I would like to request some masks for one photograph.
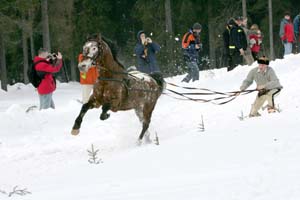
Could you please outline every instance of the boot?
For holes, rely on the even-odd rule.
[[[258,112],[251,114],[250,112],[249,117],[249,118],[254,117],[258,117],[262,115]]]
[[[270,113],[275,113],[276,111],[277,110],[273,107],[270,106],[267,108],[269,114]]]

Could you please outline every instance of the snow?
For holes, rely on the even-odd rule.
[[[220,106],[209,103],[200,103],[176,100],[166,95],[162,95],[155,108],[150,126],[152,137],[157,132],[161,145],[148,144],[136,145],[141,126],[133,111],[111,113],[111,117],[105,121],[99,120],[101,110],[90,110],[84,118],[80,134],[72,137],[70,131],[82,105],[76,100],[81,98],[81,89],[79,83],[59,83],[53,96],[56,106],[55,110],[50,109],[41,111],[35,110],[25,113],[26,109],[32,105],[38,105],[38,95],[32,86],[19,83],[8,87],[8,92],[0,91],[0,199],[53,200],[128,200],[167,200],[199,200],[296,200],[300,199],[300,117],[299,112],[300,96],[299,92],[300,78],[300,54],[287,56],[270,63],[284,88],[276,100],[282,110],[281,113],[268,114],[264,110],[261,117],[239,121],[238,116],[243,112],[245,116],[249,111],[256,94],[241,95],[230,103]],[[200,72],[200,81],[187,84],[179,83],[184,76],[177,76],[165,80],[184,86],[208,88],[219,91],[232,91],[237,90],[247,74],[255,65],[250,66],[240,66],[231,72],[222,69]],[[98,157],[104,162],[99,164],[90,164],[87,150],[92,148],[99,149]],[[10,197],[5,193],[10,193],[16,185],[20,189],[26,189],[31,193],[24,196],[14,195]],[[201,122],[201,114],[204,120],[205,132],[200,132],[198,127]],[[256,87],[254,83],[249,89]]]

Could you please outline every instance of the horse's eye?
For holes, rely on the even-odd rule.
[[[91,50],[95,51],[96,49],[96,47],[92,47],[94,48]]]

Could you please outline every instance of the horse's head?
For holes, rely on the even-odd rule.
[[[97,60],[100,59],[102,52],[101,44],[102,38],[101,40],[101,35],[97,35],[97,37],[95,38],[88,38],[87,42],[84,44],[83,49],[82,55],[80,59],[79,60],[78,67],[81,72],[87,72],[91,66],[92,66],[97,64]]]

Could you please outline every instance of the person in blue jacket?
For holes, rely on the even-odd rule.
[[[296,53],[299,53],[300,51],[300,34],[299,36],[300,28],[300,12],[294,19],[293,23],[294,27],[294,32],[296,44]]]
[[[151,38],[150,37],[146,37],[146,35],[144,31],[139,31],[137,35],[138,42],[137,43],[135,47],[135,54],[137,58],[137,69],[142,72],[145,73],[149,74],[153,73],[160,72],[159,66],[158,66],[156,58],[156,53],[160,51],[160,47],[157,43],[153,42]]]

